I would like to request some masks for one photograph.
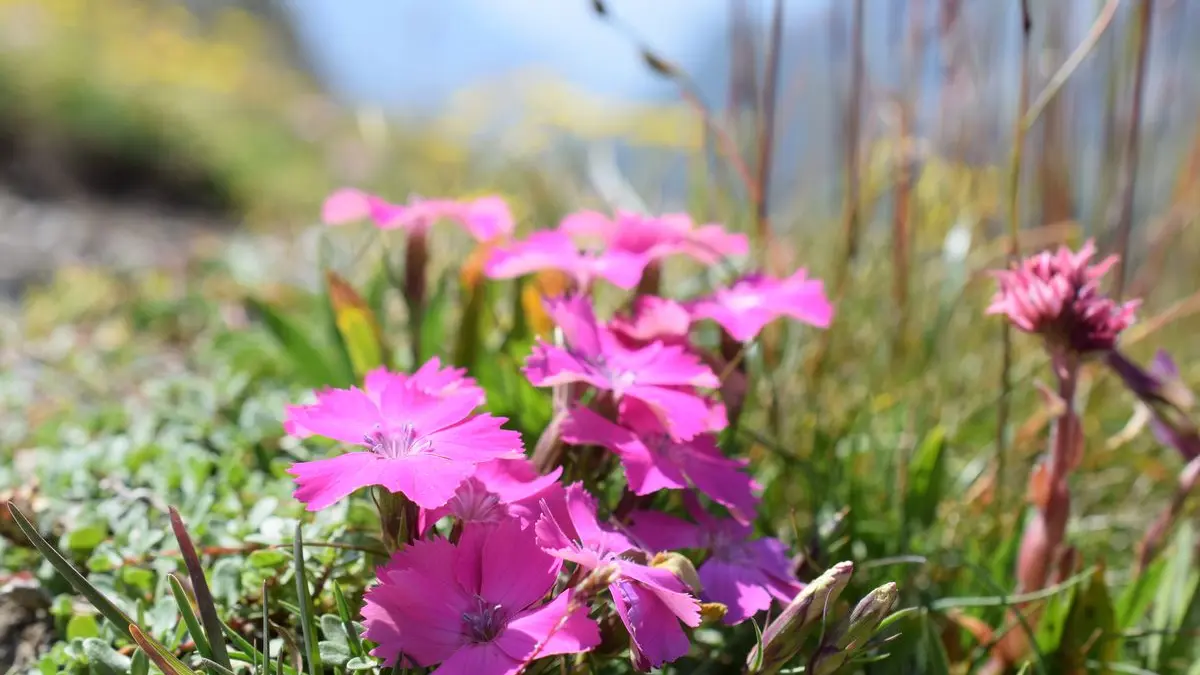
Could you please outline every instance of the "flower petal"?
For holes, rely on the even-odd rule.
[[[579,608],[563,621],[569,607],[570,593],[564,592],[547,604],[514,617],[510,622],[506,631],[497,638],[497,645],[510,656],[519,660],[527,659],[539,645],[538,657],[586,652],[600,644],[599,628],[593,620],[589,618],[586,608]]]
[[[359,489],[380,484],[379,469],[386,460],[370,452],[353,452],[333,457],[306,462],[295,463],[287,471],[294,476],[297,487],[292,495],[299,501],[306,504],[307,511],[316,511],[329,506]]]

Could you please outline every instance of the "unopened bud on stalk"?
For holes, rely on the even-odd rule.
[[[693,593],[699,594],[702,587],[698,574],[693,564],[687,557],[675,552],[659,552],[651,559],[650,566],[665,569],[689,586]]]
[[[888,583],[872,591],[859,602],[844,623],[842,628],[830,639],[826,641],[812,658],[806,671],[814,675],[833,675],[874,635],[880,624],[890,613],[898,597],[898,588],[895,583]]]
[[[814,627],[820,625],[828,606],[836,600],[847,585],[853,572],[853,564],[848,561],[836,564],[819,577],[808,584],[792,601],[775,620],[771,622],[763,633],[761,650],[756,646],[749,656],[747,663],[748,672],[754,674],[769,674],[776,673],[797,654]]]
[[[894,583],[890,582],[873,590],[858,603],[848,618],[846,629],[836,641],[837,646],[842,649],[857,649],[874,634],[879,625],[890,613],[898,598],[898,586]]]

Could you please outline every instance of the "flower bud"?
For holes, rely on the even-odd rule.
[[[763,633],[761,650],[756,646],[748,658],[747,666],[750,673],[775,673],[797,654],[814,626],[819,625],[828,606],[835,601],[846,586],[853,572],[853,564],[848,561],[836,564],[819,577],[808,584],[792,601],[775,620],[771,622]]]
[[[693,564],[687,557],[675,552],[659,552],[650,560],[651,567],[666,569],[688,586],[694,594],[699,594],[702,587],[698,574]]]
[[[836,633],[822,645],[809,661],[806,672],[815,675],[833,675],[873,636],[879,625],[890,612],[898,597],[898,589],[895,583],[888,583],[872,591],[859,602]]]
[[[879,625],[890,613],[898,598],[898,586],[894,583],[890,582],[873,590],[858,603],[848,618],[846,629],[835,643],[840,649],[847,650],[857,649],[874,634]]]

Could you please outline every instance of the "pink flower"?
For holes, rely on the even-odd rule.
[[[653,261],[678,253],[687,255],[707,265],[718,264],[723,258],[745,255],[749,249],[746,235],[728,233],[718,224],[707,224],[696,227],[691,217],[685,213],[671,213],[658,216],[649,216],[626,211],[618,211],[614,219],[596,211],[582,211],[567,216],[560,224],[559,229],[575,237],[598,239],[605,247],[642,255]]]
[[[436,221],[444,219],[456,222],[478,241],[485,242],[512,234],[514,227],[514,221],[506,203],[499,196],[488,196],[469,201],[458,201],[443,199],[411,199],[407,205],[393,204],[377,196],[354,189],[345,188],[336,191],[327,198],[322,210],[323,220],[330,225],[338,225],[366,218],[372,220],[380,230],[403,229],[410,232],[423,233]]]
[[[460,202],[459,210],[451,217],[460,222],[468,232],[479,242],[487,242],[509,237],[513,234],[515,228],[514,219],[507,203],[500,196],[484,196],[471,201]]]
[[[457,546],[443,539],[419,540],[394,555],[389,564],[378,569],[379,584],[368,590],[364,609],[365,636],[379,645],[371,652],[391,667],[403,658],[425,667],[440,663],[436,675],[511,675],[518,672],[525,661],[535,654],[545,656],[586,652],[600,643],[599,629],[582,608],[573,608],[568,592],[542,604],[555,582],[562,563],[538,548],[532,529],[523,529],[515,520],[506,520],[492,527],[468,526]]]
[[[495,523],[515,518],[523,525],[532,525],[540,517],[540,501],[545,500],[561,500],[562,487],[557,481],[562,472],[562,466],[546,475],[538,475],[531,462],[524,458],[516,459],[500,459],[478,465],[474,474],[460,485],[452,498],[443,506],[420,512],[420,532],[424,531],[445,516],[452,515],[464,524],[478,523],[482,524]]]
[[[728,609],[723,621],[728,624],[736,624],[770,607],[773,598],[785,603],[790,602],[803,587],[793,576],[786,548],[779,540],[772,538],[750,539],[752,526],[729,519],[716,519],[706,513],[693,500],[689,505],[696,524],[659,512],[639,512],[634,514],[630,528],[633,537],[649,550],[662,551],[685,549],[705,549],[710,555],[697,571],[702,585],[703,600],[725,604]]]
[[[563,519],[557,518],[551,508],[543,508],[543,515],[536,526],[538,544],[550,554],[575,563],[588,571],[612,563],[618,574],[608,587],[619,617],[628,631],[635,651],[651,668],[686,655],[690,647],[688,637],[679,623],[694,627],[700,624],[699,604],[682,581],[665,569],[635,563],[622,556],[635,548],[625,536],[601,526],[597,520],[595,503],[577,482],[566,489],[566,513]]]
[[[553,386],[570,383],[585,383],[611,394],[616,401],[637,400],[649,406],[660,419],[672,437],[680,440],[690,438],[708,429],[711,413],[706,400],[694,392],[692,387],[719,387],[719,381],[710,368],[680,346],[656,342],[634,349],[623,347],[606,327],[598,324],[589,301],[583,295],[571,298],[546,301],[548,312],[563,333],[566,348],[539,341],[526,363],[524,372],[534,386]]]
[[[740,520],[749,521],[759,501],[754,493],[760,487],[744,471],[747,461],[727,458],[722,454],[711,434],[698,435],[689,441],[673,441],[661,424],[645,406],[632,402],[620,414],[621,427],[582,406],[572,409],[561,430],[561,438],[567,443],[577,445],[600,445],[613,451],[620,459],[625,471],[629,487],[636,495],[647,495],[662,489],[677,490],[693,487],[729,509]]]
[[[827,327],[832,319],[834,309],[825,295],[823,281],[807,279],[805,270],[801,269],[788,278],[776,279],[763,274],[753,274],[743,277],[728,288],[719,289],[711,296],[691,303],[692,319],[708,318],[718,323],[735,339],[743,342],[752,339],[769,323],[779,317],[785,316],[822,328]]]
[[[409,379],[391,376],[378,394],[356,388],[325,390],[314,404],[304,407],[299,423],[305,432],[360,446],[366,449],[326,459],[296,463],[289,470],[298,483],[294,496],[312,510],[322,509],[360,488],[377,485],[402,493],[420,507],[431,509],[445,504],[463,481],[475,472],[477,464],[501,458],[523,457],[519,433],[500,428],[505,420],[485,414],[471,415],[479,402],[476,395],[462,393],[440,397],[412,386]]]
[[[476,401],[476,405],[482,405],[486,398],[485,392],[473,379],[465,375],[466,369],[450,367],[442,368],[439,357],[433,357],[411,374],[389,372],[385,367],[377,368],[367,373],[364,379],[364,392],[378,405],[383,391],[391,384],[411,387],[437,397],[464,396]],[[313,434],[303,425],[311,405],[287,405],[285,409],[284,429],[287,434],[299,438],[309,437]],[[318,404],[329,390],[315,391]]]
[[[588,289],[596,278],[603,279],[627,291],[637,286],[648,260],[643,256],[617,250],[595,253],[581,251],[566,234],[558,231],[540,231],[532,234],[526,239],[495,249],[485,267],[485,274],[492,279],[510,279],[545,270],[561,271],[572,277],[581,289]]]
[[[994,271],[999,288],[987,310],[987,314],[1004,314],[1014,326],[1023,331],[1042,335],[1052,347],[1082,353],[1111,350],[1115,346],[1118,335],[1133,322],[1138,300],[1119,304],[1099,291],[1099,280],[1119,259],[1113,255],[1093,265],[1089,263],[1097,250],[1090,239],[1077,254],[1062,246],[1055,255],[1047,251],[1020,261],[1011,270]]]
[[[610,330],[627,346],[638,347],[657,340],[667,344],[686,344],[692,319],[687,309],[674,300],[650,295],[639,295],[634,299],[631,314],[627,316],[616,316],[609,323]]]

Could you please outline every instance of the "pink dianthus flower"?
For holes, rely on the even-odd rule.
[[[598,628],[583,607],[573,607],[569,591],[543,603],[555,583],[562,562],[539,549],[532,528],[524,529],[513,519],[492,526],[468,525],[457,545],[444,539],[420,540],[395,554],[390,562],[378,570],[379,584],[367,591],[364,610],[365,636],[379,645],[371,652],[390,666],[409,661],[426,667],[441,663],[433,675],[513,675],[532,657],[587,652],[601,642]]]

